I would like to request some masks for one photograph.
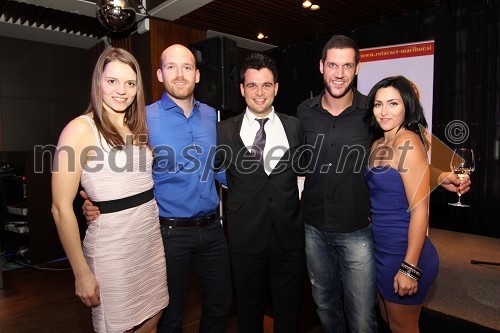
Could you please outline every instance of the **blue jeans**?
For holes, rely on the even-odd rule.
[[[188,287],[188,276],[189,266],[193,269],[199,280],[203,295],[203,304],[199,332],[223,333],[225,329],[226,320],[232,301],[231,277],[227,245],[221,224],[217,220],[208,225],[201,227],[179,227],[175,228],[161,225],[167,265],[167,278],[170,302],[163,314],[158,327],[158,332],[163,333],[182,332],[182,327],[186,293]]]
[[[376,308],[377,304],[374,247],[371,231],[371,227],[347,233],[340,233],[323,231],[307,224],[305,225],[306,257],[309,276],[312,286],[312,294],[317,307],[317,312],[325,333],[336,332],[342,333],[346,332],[346,322],[344,315],[347,319],[347,324],[351,332],[359,333],[364,332],[377,333]]]

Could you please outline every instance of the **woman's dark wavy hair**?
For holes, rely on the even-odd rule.
[[[420,103],[414,89],[408,79],[403,76],[393,76],[381,80],[372,88],[368,96],[368,111],[367,116],[373,141],[383,137],[383,131],[378,124],[373,114],[375,96],[378,90],[382,88],[393,87],[399,92],[402,98],[405,110],[405,118],[398,130],[402,128],[409,130],[419,135],[425,146],[427,142],[421,134],[419,125],[420,125],[427,129],[427,123],[424,114],[423,108]]]

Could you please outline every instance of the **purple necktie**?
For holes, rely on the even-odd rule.
[[[265,124],[269,119],[270,118],[257,119],[256,117],[256,121],[258,121],[260,125],[260,129],[257,131],[254,142],[252,147],[252,151],[254,155],[260,164],[263,165],[263,151],[265,146],[266,140],[266,134],[264,128]]]

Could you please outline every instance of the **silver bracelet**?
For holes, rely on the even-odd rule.
[[[418,277],[413,275],[409,272],[405,271],[401,269],[399,269],[399,272],[417,281],[418,283],[419,279]]]

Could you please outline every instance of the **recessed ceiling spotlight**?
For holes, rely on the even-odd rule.
[[[311,1],[307,0],[305,0],[302,4],[303,8],[307,8],[311,7],[312,3]]]
[[[258,39],[264,39],[269,37],[263,34],[264,33],[259,33],[257,36]]]
[[[316,10],[320,9],[320,6],[315,4],[313,4],[310,8],[310,10]]]

